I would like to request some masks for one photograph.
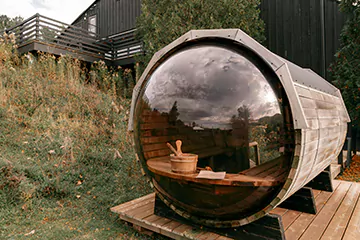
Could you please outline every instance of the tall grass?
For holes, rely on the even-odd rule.
[[[140,173],[138,165],[135,161],[130,135],[126,131],[129,109],[131,89],[134,83],[132,71],[123,69],[110,70],[101,62],[93,64],[90,73],[86,71],[80,61],[67,57],[56,57],[42,53],[35,57],[30,54],[20,57],[16,53],[16,47],[11,36],[6,36],[0,42],[0,222],[0,238],[23,238],[27,232],[36,229],[33,238],[57,238],[59,233],[64,238],[72,238],[86,235],[90,238],[111,238],[120,234],[126,238],[136,234],[117,222],[111,215],[108,208],[146,193],[150,191]],[[48,231],[49,226],[53,231]]]

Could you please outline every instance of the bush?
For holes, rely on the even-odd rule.
[[[116,223],[116,216],[110,213],[109,208],[121,203],[148,193],[150,188],[141,174],[132,146],[131,137],[127,131],[127,124],[130,102],[124,95],[128,96],[134,82],[131,70],[108,69],[102,62],[94,63],[89,74],[80,61],[65,56],[59,58],[49,55],[39,53],[37,57],[30,54],[21,57],[17,56],[14,35],[0,38],[0,89],[0,239],[38,238],[49,239],[77,239],[85,237],[93,239],[115,239],[121,233],[124,239],[131,239],[131,230],[122,224]],[[35,228],[35,233],[32,237],[25,235]]]
[[[126,97],[130,96],[134,81],[131,70],[109,69],[102,62],[94,63],[91,69],[90,78],[79,60],[66,57],[57,58],[52,55],[38,53],[38,57],[28,54],[18,59],[13,41],[13,36],[6,36],[0,44],[0,179],[0,199],[5,198],[8,203],[15,204],[23,203],[35,198],[61,198],[74,196],[84,189],[88,190],[92,180],[96,176],[96,183],[102,185],[101,181],[118,181],[119,176],[123,174],[126,178],[137,173],[132,170],[139,167],[133,164],[134,155],[129,135],[126,131],[130,102]],[[116,172],[123,167],[127,169],[122,173],[116,176],[112,171],[106,172],[109,168]],[[121,163],[119,158],[113,156],[117,151],[122,153],[125,161]],[[115,194],[110,185],[111,194]],[[81,184],[86,180],[89,184]],[[143,189],[143,185],[138,186]]]
[[[360,126],[360,3],[356,0],[343,0],[341,3],[341,10],[347,15],[348,19],[341,33],[341,48],[336,54],[336,61],[330,66],[329,71],[332,73],[334,85],[340,89],[348,111],[354,126]]]
[[[143,66],[146,66],[153,54],[185,33],[190,30],[201,29],[239,28],[260,42],[264,41],[264,24],[259,16],[260,10],[258,7],[261,0],[186,0],[182,1],[160,0],[142,0],[142,13],[137,21],[137,37],[143,41],[143,47],[145,51],[145,56],[138,56],[137,59]]]

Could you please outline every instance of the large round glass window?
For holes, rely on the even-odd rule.
[[[207,169],[216,172],[224,171],[228,174],[242,174],[266,178],[272,177],[284,183],[291,163],[293,146],[291,127],[292,121],[287,100],[284,96],[282,87],[277,78],[266,70],[267,66],[261,64],[257,57],[243,49],[233,49],[217,44],[204,44],[187,47],[169,57],[151,74],[143,88],[136,104],[134,128],[141,159],[150,166],[150,172],[157,174],[162,171],[167,171],[165,165],[169,159],[170,150],[166,146],[167,142],[173,143],[179,139],[183,141],[183,152],[197,154],[199,159],[198,164],[198,170]],[[275,194],[281,189],[281,185],[272,186],[270,191],[262,189],[256,193],[257,198],[261,203],[262,197],[270,193]],[[198,203],[194,200],[185,199],[181,200],[187,206],[209,208],[214,207],[204,202]],[[168,184],[161,184],[166,191],[177,198],[182,194],[170,190]],[[248,191],[246,198],[255,192]],[[246,205],[242,211],[247,211]],[[273,171],[268,170],[275,166]],[[164,181],[159,178],[158,182]]]

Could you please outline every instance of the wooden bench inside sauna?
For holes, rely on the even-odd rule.
[[[153,111],[147,110],[142,113],[142,121],[140,125],[142,132],[142,136],[140,140],[148,168],[153,173],[162,176],[184,181],[206,184],[229,186],[256,186],[273,187],[281,185],[284,181],[289,167],[289,163],[283,154],[269,161],[261,163],[259,147],[257,142],[248,143],[241,139],[245,136],[235,136],[225,131],[211,129],[209,130],[198,127],[188,126],[181,121],[177,120],[171,120],[172,116],[168,114],[160,114],[157,110]],[[174,144],[177,139],[182,141],[183,145],[182,149],[184,153],[190,153],[198,155],[199,161],[199,165],[195,173],[185,174],[173,172],[171,168],[170,156],[171,152],[165,143],[169,142]],[[207,168],[216,171],[226,171],[225,179],[216,179],[198,178],[199,172]],[[248,158],[250,150],[252,153],[252,159],[237,165],[227,169],[221,162],[230,157],[235,158]],[[243,130],[240,135],[244,135]],[[244,141],[248,145],[244,146]]]

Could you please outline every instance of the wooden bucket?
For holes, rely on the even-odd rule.
[[[170,155],[171,165],[171,170],[176,173],[187,174],[192,174],[196,172],[198,157],[198,155],[194,154],[183,153],[182,155],[178,156],[174,155],[176,154],[172,154]]]

